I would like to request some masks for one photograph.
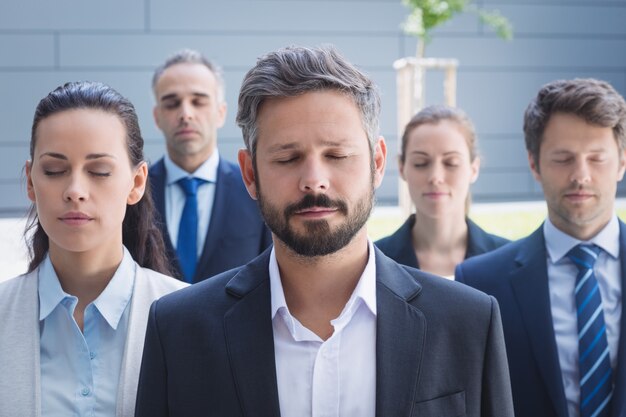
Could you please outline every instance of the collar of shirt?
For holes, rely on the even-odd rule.
[[[372,240],[368,240],[368,261],[355,289],[340,315],[330,323],[338,330],[344,327],[350,320],[361,303],[365,304],[372,314],[376,316],[377,312],[376,299],[376,273],[375,254]],[[314,333],[310,332],[306,335],[298,334],[295,318],[290,313],[286,301],[283,289],[278,265],[274,248],[272,247],[269,264],[270,285],[271,297],[271,313],[272,321],[281,311],[290,332],[295,340],[309,340]]]
[[[166,170],[166,183],[168,186],[174,184],[181,179],[187,177],[193,177],[205,180],[210,183],[215,183],[217,179],[217,171],[219,163],[219,153],[216,147],[210,158],[200,165],[196,171],[192,173],[189,173],[175,164],[167,154],[164,157],[164,163]]]
[[[543,230],[546,243],[547,252],[551,262],[556,263],[563,259],[572,248],[581,243],[590,244],[595,244],[615,260],[619,255],[619,224],[617,216],[615,214],[609,222],[601,231],[588,241],[581,241],[567,234],[556,228],[548,217],[544,223]]]
[[[127,249],[123,247],[124,254],[121,262],[109,283],[93,304],[111,327],[116,330],[123,313],[131,298],[133,292],[135,271],[136,265]],[[54,309],[66,299],[71,300],[72,304],[72,313],[78,298],[64,292],[48,255],[39,266],[39,302],[40,312],[39,317],[40,321],[46,319]]]

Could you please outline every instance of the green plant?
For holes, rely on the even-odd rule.
[[[405,33],[416,36],[421,40],[418,43],[417,58],[422,58],[425,45],[431,38],[431,33],[432,29],[447,21],[456,15],[464,12],[468,12],[476,14],[482,23],[492,28],[499,37],[507,40],[512,39],[513,33],[512,25],[507,18],[500,14],[499,10],[494,10],[488,11],[471,4],[471,0],[402,0],[403,4],[412,9],[406,20],[402,25]]]

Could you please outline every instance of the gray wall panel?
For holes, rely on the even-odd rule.
[[[19,184],[20,172],[27,146],[34,109],[39,99],[64,81],[83,79],[99,80],[111,84],[135,103],[146,142],[146,154],[154,160],[164,153],[163,138],[152,122],[153,97],[149,85],[153,69],[171,53],[183,47],[199,49],[224,68],[229,109],[226,125],[219,132],[220,149],[226,158],[233,160],[242,144],[240,132],[234,122],[239,85],[245,73],[262,53],[290,44],[318,45],[324,43],[334,43],[351,60],[368,72],[380,87],[382,98],[381,132],[387,138],[389,159],[385,179],[377,194],[381,203],[394,204],[397,191],[396,85],[392,63],[397,58],[414,55],[416,40],[402,34],[399,28],[408,11],[399,0],[351,0],[329,1],[298,0],[214,1],[186,0],[174,3],[163,0],[139,0],[99,2],[80,2],[69,0],[50,2],[6,0],[0,4],[0,95],[11,98],[0,102],[0,123],[3,127],[0,143],[0,191],[11,190],[0,203],[0,213],[27,203]],[[623,94],[626,90],[626,24],[626,0],[481,0],[479,4],[499,9],[510,18],[516,27],[516,38],[511,42],[500,41],[471,14],[463,14],[439,28],[427,50],[427,56],[456,57],[460,62],[458,77],[458,105],[466,110],[475,122],[484,159],[482,173],[474,188],[474,200],[541,198],[541,190],[528,171],[521,130],[523,110],[540,85],[557,78],[594,77],[608,80]],[[426,95],[429,103],[442,102],[442,74],[428,74]],[[622,182],[619,192],[626,196],[626,185]]]
[[[46,67],[50,68],[55,65],[54,52],[54,36],[51,34],[0,34],[0,68],[15,68],[22,67],[37,68]]]
[[[324,44],[334,44],[352,61],[364,67],[385,67],[390,68],[393,61],[401,56],[399,44],[397,36],[305,34],[281,35],[270,34],[266,35],[219,34],[211,35],[202,34],[194,35],[148,35],[144,34],[98,35],[71,34],[60,36],[60,67],[83,68],[108,68],[112,70],[134,68],[153,68],[161,64],[167,56],[178,50],[186,47],[200,50],[227,70],[230,67],[250,68],[256,61],[258,57],[268,52],[290,44],[312,46]],[[92,55],[93,59],[85,60],[85,55]]]
[[[170,0],[152,0],[150,10],[150,27],[155,30],[214,31],[218,30],[235,31],[285,31],[346,32],[361,31],[370,33],[396,31],[399,22],[404,18],[406,11],[400,2],[363,2],[357,3],[350,1],[313,1],[293,2],[264,0],[260,1],[215,1],[178,0],[174,8]]]
[[[0,4],[0,29],[5,30],[80,30],[142,30],[145,26],[145,0],[118,0],[96,1],[62,0],[49,1],[33,0],[3,0]]]

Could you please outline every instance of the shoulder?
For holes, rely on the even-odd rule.
[[[149,176],[152,178],[160,177],[164,175],[165,173],[165,169],[164,160],[165,159],[161,158],[155,162],[150,164],[149,167]]]
[[[0,282],[0,300],[5,300],[9,300],[24,292],[29,292],[34,289],[37,290],[38,286],[38,269],[35,269],[34,271],[14,277],[4,281]],[[0,306],[4,303],[0,301]]]
[[[470,241],[478,252],[476,255],[496,249],[510,242],[510,240],[494,234],[489,233],[483,229],[470,219],[466,218],[468,229],[468,233]]]
[[[221,317],[226,310],[238,299],[228,294],[226,290],[226,284],[244,267],[240,267],[222,273],[210,278],[163,296],[155,303],[154,307],[155,313],[160,320],[172,321],[185,320],[196,320],[207,315],[216,314]]]
[[[183,288],[189,286],[189,284],[147,268],[137,265],[137,270],[138,272],[136,276],[137,284],[138,288],[144,287],[157,294],[164,295]]]
[[[399,247],[403,247],[408,244],[411,245],[411,231],[412,227],[415,222],[415,218],[413,214],[392,234],[382,238],[373,243],[388,256],[392,253]]]

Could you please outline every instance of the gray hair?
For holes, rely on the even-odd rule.
[[[327,90],[335,90],[345,94],[352,99],[360,111],[363,126],[368,138],[370,150],[374,149],[379,130],[380,97],[377,89],[372,80],[350,63],[332,46],[313,48],[291,46],[267,54],[259,58],[256,64],[244,77],[238,101],[237,123],[241,129],[246,147],[254,159],[258,130],[258,112],[264,101],[269,98],[291,97],[314,91]]]
[[[177,64],[198,64],[203,65],[209,69],[213,74],[217,83],[218,100],[220,103],[224,102],[225,88],[225,84],[221,69],[214,63],[209,60],[198,51],[190,49],[182,49],[172,55],[161,65],[155,69],[152,79],[152,89],[155,91],[156,84],[166,69]]]

